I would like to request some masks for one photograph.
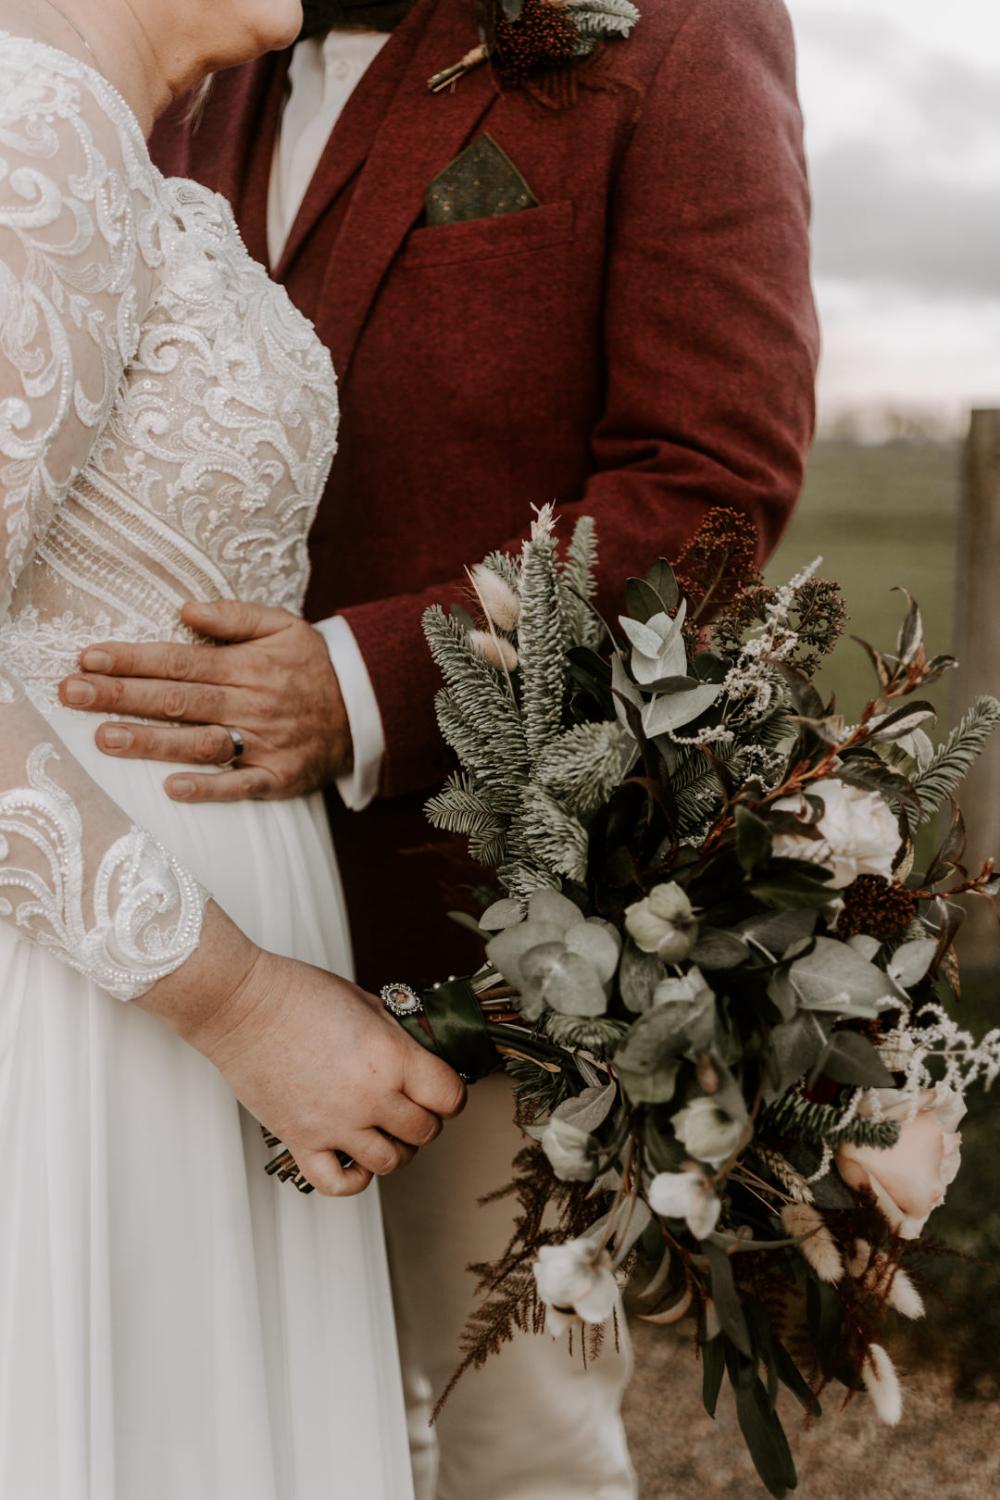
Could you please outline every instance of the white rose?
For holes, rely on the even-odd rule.
[[[678,1173],[660,1173],[651,1181],[648,1197],[650,1207],[663,1218],[686,1220],[691,1233],[699,1240],[704,1240],[715,1230],[721,1211],[722,1203],[709,1183],[696,1172],[685,1171]]]
[[[808,792],[824,801],[824,814],[815,826],[820,838],[815,839],[784,833],[776,835],[772,850],[777,857],[800,859],[821,865],[832,871],[831,889],[844,889],[860,876],[867,873],[890,879],[900,843],[899,825],[890,808],[880,795],[847,785],[834,779],[824,779],[811,784]],[[806,818],[810,809],[802,795],[782,799],[774,804],[775,810],[796,813]]]
[[[629,906],[625,915],[625,925],[632,938],[643,952],[655,954],[665,962],[678,963],[687,958],[697,939],[697,926],[692,905],[685,891],[675,882],[659,884],[642,900]]]
[[[745,1122],[732,1116],[709,1097],[698,1097],[677,1113],[671,1122],[676,1135],[695,1159],[718,1167],[729,1158],[739,1145],[745,1130]]]
[[[609,1318],[617,1305],[619,1290],[606,1249],[598,1251],[592,1240],[579,1239],[560,1245],[542,1247],[533,1268],[538,1294],[548,1309],[547,1326],[556,1337],[575,1320],[594,1324],[601,1324]]]

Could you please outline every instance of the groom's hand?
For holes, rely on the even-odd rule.
[[[286,610],[221,600],[213,605],[187,604],[181,614],[186,625],[219,645],[98,643],[81,653],[81,672],[60,684],[61,702],[75,709],[159,721],[148,724],[103,723],[96,732],[97,746],[108,755],[219,768],[201,775],[188,771],[168,777],[164,787],[174,800],[196,802],[286,798],[310,793],[351,770],[353,755],[350,731],[338,680],[322,635]],[[228,767],[235,747],[229,728],[239,731],[245,748],[238,762]]]

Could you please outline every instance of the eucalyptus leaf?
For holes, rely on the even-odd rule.
[[[565,1121],[590,1134],[594,1133],[604,1124],[615,1104],[618,1094],[618,1085],[614,1081],[603,1087],[588,1087],[571,1099],[567,1100],[553,1111],[553,1117]]]
[[[758,944],[776,957],[783,957],[792,945],[812,936],[819,918],[816,910],[801,910],[776,912],[753,917],[740,922],[734,931]]]
[[[847,1031],[838,1031],[831,1036],[814,1069],[816,1076],[822,1075],[840,1084],[866,1088],[893,1088],[895,1080],[883,1063],[871,1042],[859,1034]]]
[[[665,1104],[673,1098],[686,1040],[683,1029],[684,1015],[678,1013],[685,1008],[678,1006],[658,1006],[645,1013],[632,1027],[621,1048],[614,1055],[614,1066],[632,1103]]]
[[[579,1017],[603,1016],[608,1005],[601,979],[591,963],[585,958],[568,950],[563,942],[553,942],[532,948],[519,962],[523,979],[522,1002],[528,1002],[528,1011],[537,1010],[540,1003],[561,1014]]]
[[[680,601],[680,589],[671,565],[661,557],[654,563],[645,576],[645,580],[655,591],[662,601],[664,607],[668,612],[675,611]]]
[[[801,1079],[810,1073],[822,1054],[826,1045],[825,1034],[811,1014],[801,1013],[771,1030],[766,1064],[768,1081],[773,1090],[773,1097],[780,1097]]]
[[[652,1007],[655,990],[666,974],[666,967],[655,955],[643,953],[629,937],[623,950],[619,972],[619,988],[622,1000],[626,1007],[634,1013],[643,1013]]]
[[[643,728],[650,738],[681,728],[701,716],[720,696],[721,688],[714,684],[704,684],[692,689],[653,699],[643,711]]]
[[[548,943],[561,943],[564,929],[556,923],[533,921],[506,928],[488,943],[486,952],[489,959],[513,988],[521,990],[525,977],[522,970],[522,962],[526,955],[535,948]]]
[[[489,906],[480,919],[479,926],[486,932],[498,932],[518,924],[524,919],[524,911],[521,903],[510,898],[504,898]]]
[[[765,863],[770,859],[772,851],[772,834],[767,822],[742,804],[737,806],[735,814],[737,856],[745,873],[749,875],[760,865]]]
[[[745,941],[734,933],[702,926],[699,931],[697,943],[689,956],[692,962],[709,971],[736,968],[750,958],[750,949]]]
[[[891,993],[891,983],[886,974],[865,959],[847,944],[824,937],[816,937],[811,952],[792,962],[788,977],[801,1005],[807,1009],[873,1019],[879,1015]]]
[[[901,988],[909,990],[925,978],[937,951],[938,943],[934,938],[916,940],[905,943],[893,954],[888,966],[889,975]]]
[[[626,585],[626,607],[630,618],[644,624],[658,614],[666,612],[667,606],[650,583],[643,579],[630,578]]]

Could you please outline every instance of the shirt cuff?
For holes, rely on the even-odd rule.
[[[380,711],[369,673],[351,627],[343,617],[337,616],[317,623],[315,627],[326,641],[332,665],[337,675],[353,743],[353,770],[336,779],[335,785],[346,807],[353,811],[361,811],[373,801],[378,792],[385,750],[385,737]]]

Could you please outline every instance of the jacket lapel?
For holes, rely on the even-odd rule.
[[[465,77],[454,91],[433,95],[427,87],[427,79],[475,47],[479,38],[474,9],[449,0],[420,0],[405,25],[413,48],[356,185],[328,267],[324,302],[319,319],[320,331],[332,351],[341,382],[346,379],[360,333],[392,259],[423,211],[426,190],[433,177],[456,156],[498,94],[490,70],[483,65]],[[391,42],[380,56],[388,65]],[[337,148],[336,131],[330,145]]]
[[[388,113],[406,70],[413,46],[412,33],[408,35],[411,16],[393,34],[374,60],[353,92],[337,122],[308,188],[279,261],[273,272],[276,280],[283,281],[303,244],[364,164],[381,124]]]

